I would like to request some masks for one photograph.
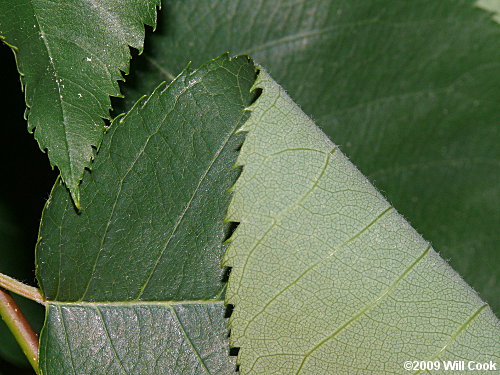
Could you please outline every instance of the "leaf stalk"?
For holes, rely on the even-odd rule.
[[[33,330],[15,301],[9,293],[0,287],[0,315],[5,322],[23,351],[36,373],[39,374],[38,359],[38,352],[39,342],[38,335]]]
[[[44,305],[47,304],[39,289],[25,284],[15,279],[4,274],[0,273],[0,287],[10,291],[14,293]]]

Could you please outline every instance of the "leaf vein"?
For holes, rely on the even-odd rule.
[[[397,286],[409,273],[427,255],[431,248],[429,245],[422,254],[411,264],[405,270],[394,282],[379,295],[373,300],[364,307],[360,312],[355,315],[341,326],[334,332],[323,340],[309,351],[305,355],[297,372],[296,375],[299,375],[305,363],[312,353],[319,349],[323,345],[332,339],[358,319],[380,303],[384,298],[394,290]]]

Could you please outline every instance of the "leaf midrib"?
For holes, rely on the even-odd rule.
[[[53,56],[50,48],[46,39],[46,33],[42,28],[32,0],[30,2],[32,9],[34,18],[37,24],[40,35],[43,42],[49,58],[49,64],[51,65],[55,79],[59,97],[58,103],[61,111],[64,136],[64,142],[66,150],[66,153],[70,161],[69,166],[70,175],[73,175],[73,170],[71,153],[69,151],[69,144],[67,136],[67,131],[66,127],[67,117],[66,112],[64,108],[63,101],[64,103],[60,85],[60,80],[55,65]]]

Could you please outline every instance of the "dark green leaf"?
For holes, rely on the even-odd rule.
[[[92,172],[86,172],[81,188],[84,206],[81,213],[75,212],[68,193],[61,184],[56,184],[44,211],[37,254],[37,275],[43,291],[49,300],[49,317],[41,337],[40,366],[48,374],[113,374],[130,373],[179,374],[203,374],[208,373],[227,374],[235,370],[228,354],[227,334],[223,319],[222,298],[224,287],[221,259],[224,249],[222,245],[228,229],[223,223],[230,196],[227,192],[239,172],[232,168],[243,136],[234,134],[245,118],[243,110],[252,100],[250,88],[255,78],[254,65],[246,58],[229,59],[224,56],[191,73],[186,71],[169,86],[160,85],[151,96],[142,100],[126,115],[115,120],[105,138]],[[184,351],[191,344],[192,350]]]
[[[41,368],[44,374],[213,374],[227,374],[232,372],[233,365],[228,356],[227,330],[222,302],[210,301],[198,304],[170,303],[132,304],[115,305],[99,304],[80,305],[76,304],[50,304],[45,330],[41,343],[43,360]]]
[[[33,131],[41,149],[47,151],[52,165],[57,165],[78,206],[79,203],[78,186],[85,168],[89,168],[94,154],[93,147],[100,147],[104,128],[103,118],[109,118],[110,96],[120,96],[117,80],[122,80],[122,71],[127,72],[130,58],[129,45],[142,51],[144,35],[144,24],[155,25],[157,0],[136,1],[132,0],[117,2],[112,0],[92,1],[78,1],[19,0],[14,3],[9,0],[0,0],[0,39],[11,46],[17,57],[18,67],[26,97],[28,129]]]

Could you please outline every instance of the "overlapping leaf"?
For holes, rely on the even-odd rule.
[[[146,53],[135,62],[136,69],[126,90],[131,100],[154,87],[159,79],[172,79],[189,60],[197,64],[226,51],[248,53],[268,70],[291,96],[344,151],[418,230],[439,249],[441,253],[452,265],[498,312],[500,308],[500,276],[497,228],[500,200],[496,177],[500,174],[499,136],[500,68],[500,30],[490,14],[476,7],[473,0],[371,0],[353,1],[331,0],[217,1],[185,0],[165,2],[158,31],[152,35]]]
[[[449,360],[453,361],[500,362],[500,323],[489,307],[412,228],[270,77],[262,70],[254,86],[264,91],[251,107],[251,115],[240,131],[248,132],[237,161],[244,169],[232,191],[234,195],[228,213],[228,220],[240,223],[230,240],[230,246],[225,256],[225,264],[232,267],[225,302],[235,305],[231,319],[231,344],[240,348],[239,355],[240,373],[247,374],[315,375],[320,374],[402,374],[404,361]]]
[[[227,192],[239,172],[233,168],[242,136],[233,134],[246,118],[243,110],[252,100],[250,88],[255,78],[254,64],[246,58],[231,59],[224,55],[194,72],[185,71],[169,87],[159,86],[150,97],[142,100],[125,116],[114,121],[100,151],[92,172],[86,172],[81,189],[84,206],[81,213],[77,213],[65,188],[57,183],[44,211],[37,254],[37,275],[43,291],[49,301],[47,321],[41,337],[40,366],[45,375],[64,374],[228,374],[235,370],[229,353],[222,298],[224,287],[221,260],[227,229],[223,223],[230,196]]]
[[[85,168],[89,168],[95,148],[100,146],[104,130],[103,118],[109,118],[110,96],[120,96],[117,80],[122,80],[122,71],[127,72],[130,58],[129,45],[142,51],[144,35],[144,24],[155,25],[157,0],[136,1],[132,0],[118,2],[111,0],[88,1],[74,0],[69,1],[23,0],[16,1],[0,0],[0,38],[10,45],[16,54],[18,67],[26,97],[28,129],[33,131],[41,149],[47,151],[51,164],[59,167],[63,179],[71,191],[76,204],[79,204],[78,186]]]

